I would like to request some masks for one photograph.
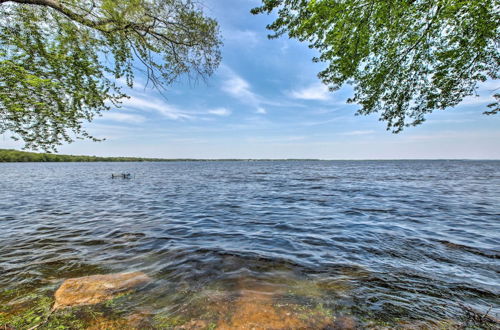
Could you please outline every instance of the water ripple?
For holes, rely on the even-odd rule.
[[[500,275],[500,161],[434,161],[326,162],[239,162],[0,164],[0,288],[40,288],[67,277],[127,270],[142,270],[156,279],[146,297],[138,298],[136,304],[149,304],[160,310],[177,310],[191,298],[188,293],[180,295],[179,287],[194,293],[199,288],[222,283],[230,289],[233,282],[244,277],[285,287],[300,278],[316,281],[325,303],[348,309],[354,313],[428,319],[453,316],[458,302],[468,303],[480,309],[499,313]],[[136,176],[131,180],[113,180],[108,177],[112,172],[131,172]],[[177,292],[174,301],[165,302],[164,294]]]

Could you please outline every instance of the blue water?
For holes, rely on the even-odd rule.
[[[179,306],[189,304],[189,295],[214,285],[223,285],[243,277],[274,285],[307,281],[314,283],[345,281],[347,289],[339,292],[325,290],[323,295],[303,298],[308,303],[315,301],[360,318],[365,315],[378,319],[394,317],[412,320],[435,320],[458,317],[461,311],[458,303],[499,316],[500,307],[500,161],[255,161],[248,162],[90,163],[22,163],[0,164],[0,289],[52,290],[63,278],[107,272],[141,270],[156,280],[154,284],[129,301],[129,305],[147,305],[157,311],[177,312]],[[115,172],[130,172],[134,177],[129,180],[109,178]],[[175,298],[164,298],[174,293]]]

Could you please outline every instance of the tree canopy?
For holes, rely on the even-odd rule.
[[[52,150],[63,142],[71,142],[76,138],[87,138],[98,140],[85,131],[83,124],[119,102],[125,96],[117,79],[132,87],[134,82],[134,75],[140,70],[146,73],[149,84],[161,89],[183,75],[193,78],[204,78],[212,74],[220,62],[221,38],[217,22],[205,15],[201,7],[191,0],[0,0],[0,133],[11,132],[13,138],[23,140],[26,148]]]
[[[252,10],[253,14],[277,12],[277,19],[266,27],[273,32],[269,37],[276,38],[285,34],[308,44],[320,53],[313,61],[326,63],[326,68],[317,75],[333,92],[346,83],[354,85],[354,96],[347,101],[361,106],[357,114],[380,113],[380,120],[387,121],[387,129],[397,133],[406,127],[421,124],[425,119],[425,115],[437,109],[444,109],[458,105],[465,97],[477,93],[477,84],[490,79],[499,79],[500,56],[500,6],[497,0],[401,0],[389,1],[367,0],[263,0],[263,5]],[[499,112],[500,93],[494,93],[491,103],[485,114],[495,114]]]

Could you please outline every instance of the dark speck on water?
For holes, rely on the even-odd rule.
[[[119,163],[13,163],[0,165],[0,305],[12,306],[0,308],[0,324],[36,296],[50,297],[64,279],[88,275],[140,271],[153,279],[150,284],[98,309],[106,317],[111,304],[125,320],[147,320],[149,326],[161,328],[177,327],[238,328],[250,314],[278,327],[275,322],[289,316],[283,327],[353,327],[390,326],[420,322],[462,322],[466,316],[463,306],[499,318],[500,309],[500,161],[282,161],[220,162]],[[134,180],[109,180],[110,173],[133,173]],[[307,308],[311,321],[301,314]]]

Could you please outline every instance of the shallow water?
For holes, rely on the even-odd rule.
[[[459,319],[463,313],[462,304],[498,317],[500,310],[500,161],[257,161],[250,162],[89,163],[32,163],[0,164],[0,279],[1,303],[13,306],[26,302],[35,293],[51,295],[64,278],[111,272],[143,271],[155,280],[151,284],[124,298],[114,308],[124,311],[146,311],[153,319],[170,318],[178,323],[207,318],[220,328],[238,327],[231,315],[255,314],[250,303],[277,309],[265,317],[278,319],[305,307],[313,320],[307,326],[322,327],[324,317],[350,317],[360,326],[382,323]],[[115,172],[130,172],[134,177],[129,180],[109,178]]]

